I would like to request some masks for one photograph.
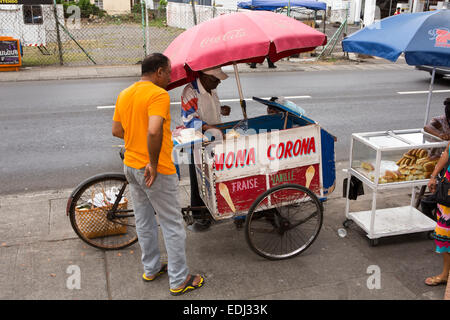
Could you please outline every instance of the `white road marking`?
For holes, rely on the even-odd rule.
[[[289,99],[293,100],[298,99],[310,99],[313,97],[309,96],[286,96],[285,99]],[[97,106],[97,109],[113,109],[116,107],[113,105],[109,106]],[[222,99],[221,102],[238,102],[241,100],[239,99]],[[172,102],[171,105],[179,105],[182,103],[180,102]],[[264,97],[261,99],[265,99],[267,100],[271,98],[272,97]],[[252,99],[251,98],[247,98],[244,100],[248,101],[252,101]]]
[[[429,92],[429,90],[425,91],[411,91],[397,92],[397,93],[402,95],[415,94],[428,94]],[[434,90],[431,92],[436,93],[446,93],[450,92],[450,90]]]
[[[97,106],[97,109],[114,109],[115,107],[115,105],[111,105],[113,106]]]

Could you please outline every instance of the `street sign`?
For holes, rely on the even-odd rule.
[[[20,45],[19,40],[9,37],[0,37],[0,71],[9,71],[14,70],[18,71],[18,68],[22,65],[20,50]]]
[[[0,5],[40,5],[44,4],[49,5],[54,4],[54,1],[52,0],[0,0]]]

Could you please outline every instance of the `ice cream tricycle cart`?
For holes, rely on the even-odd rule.
[[[268,57],[274,62],[297,53],[307,52],[326,44],[326,35],[292,18],[269,12],[239,12],[219,16],[187,30],[177,37],[163,53],[171,60],[171,82],[166,89],[170,90],[195,80],[199,71],[233,64],[244,120],[216,125],[226,139],[206,139],[201,132],[186,130],[187,134],[174,135],[174,158],[182,158],[179,150],[193,150],[198,189],[205,206],[183,208],[182,213],[187,223],[192,224],[194,220],[207,218],[217,222],[227,219],[234,219],[237,224],[244,224],[247,242],[252,250],[265,258],[275,260],[293,257],[306,250],[316,239],[321,229],[323,218],[323,202],[334,189],[336,177],[335,168],[334,137],[313,120],[305,116],[297,105],[253,98],[264,105],[278,108],[278,112],[248,119],[237,64],[242,63],[261,63]],[[137,241],[132,203],[127,182],[124,174],[106,173],[85,180],[72,192],[67,205],[67,214],[77,235],[89,245],[106,250],[121,249],[131,245]]]
[[[232,219],[237,223],[244,224],[246,239],[251,249],[263,257],[273,260],[291,258],[305,251],[315,240],[320,232],[323,220],[323,203],[335,187],[335,155],[334,148],[335,138],[318,124],[301,113],[297,108],[258,98],[252,98],[262,104],[278,108],[280,112],[217,125],[225,133],[225,138],[212,141],[198,132],[200,139],[193,139],[189,142],[180,141],[180,137],[174,137],[174,156],[181,157],[180,150],[193,150],[199,191],[205,207],[183,207],[182,212],[187,224],[193,223],[195,219],[209,218],[216,222]],[[91,246],[105,250],[123,249],[137,242],[136,226],[128,181],[123,173],[104,173],[92,177],[80,183],[68,198],[67,212],[74,230],[81,239]]]
[[[171,82],[168,86],[168,90],[184,85],[199,77],[199,73],[209,69],[233,65],[244,120],[216,125],[227,138],[203,142],[203,137],[199,137],[199,143],[193,144],[195,169],[200,196],[205,204],[204,208],[184,208],[183,213],[188,223],[192,222],[194,217],[210,217],[214,222],[232,218],[245,224],[246,239],[252,249],[258,254],[269,259],[284,259],[300,254],[314,242],[321,228],[323,210],[322,203],[333,188],[335,180],[334,149],[334,138],[314,121],[305,117],[294,107],[290,108],[275,102],[254,98],[257,102],[279,108],[281,112],[248,119],[246,113],[244,96],[238,70],[238,64],[263,62],[267,58],[274,62],[297,53],[308,52],[327,43],[326,35],[292,18],[270,12],[250,11],[221,15],[187,30],[174,39],[164,52],[171,62]]]
[[[218,139],[214,141],[201,137],[190,142],[183,142],[182,134],[174,138],[176,159],[180,159],[180,152],[188,148],[194,152],[194,159],[200,196],[205,203],[205,207],[188,207],[181,209],[186,223],[191,225],[195,220],[208,218],[216,222],[226,219],[234,218],[236,223],[246,223],[244,228],[247,242],[254,252],[268,259],[275,260],[293,257],[306,250],[316,239],[321,229],[323,218],[323,207],[322,203],[335,187],[335,161],[334,146],[335,138],[314,121],[301,114],[297,109],[271,101],[253,97],[254,100],[265,105],[278,108],[279,113],[265,115],[240,121],[224,123],[216,126],[225,134],[225,139]]]

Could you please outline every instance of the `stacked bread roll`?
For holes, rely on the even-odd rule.
[[[428,154],[427,150],[423,149],[412,149],[405,153],[402,158],[398,161],[395,163],[399,166],[406,165],[412,165],[418,160],[416,159],[421,159],[425,158],[429,155]]]
[[[398,172],[400,173],[401,181],[405,181],[418,180],[428,179],[433,171],[436,164],[438,160],[431,160],[428,156],[427,150],[423,149],[412,149],[403,155],[403,157],[396,163],[399,167]]]
[[[396,162],[399,170],[386,170],[383,176],[379,177],[379,183],[388,183],[406,181],[429,179],[430,175],[431,175],[438,160],[431,160],[428,156],[428,151],[425,149],[412,149],[403,155],[401,159]],[[373,182],[374,180],[374,174],[368,175]]]

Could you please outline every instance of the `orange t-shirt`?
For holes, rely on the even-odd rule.
[[[164,118],[163,129],[163,137],[157,170],[159,173],[167,175],[175,174],[176,170],[172,158],[172,151],[173,147],[172,136],[170,128],[171,119],[170,114],[170,97],[167,91],[149,81],[141,81],[135,83],[121,92],[118,97],[113,118],[114,121],[120,122],[124,130],[125,149],[126,149],[124,161],[125,165],[136,169],[140,169],[146,166],[149,162],[149,157],[147,143],[148,124],[149,116],[156,115]]]

